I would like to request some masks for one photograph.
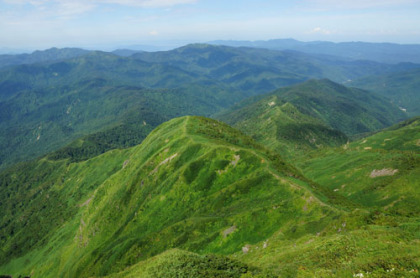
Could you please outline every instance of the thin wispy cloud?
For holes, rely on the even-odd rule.
[[[317,33],[319,34],[328,35],[332,34],[332,31],[318,27],[314,27],[316,28],[312,29],[310,33],[314,33],[317,34]]]
[[[128,41],[141,44],[162,41],[179,40],[191,42],[202,42],[221,39],[250,40],[263,40],[279,38],[293,38],[306,41],[313,40],[348,41],[357,40],[408,43],[420,43],[420,34],[419,0],[289,0],[266,0],[262,1],[240,0],[225,1],[221,0],[0,0],[0,46],[18,47],[22,44],[32,44],[37,43],[46,47],[72,45],[93,45],[99,41],[119,42]]]

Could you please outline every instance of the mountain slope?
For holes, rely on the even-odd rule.
[[[12,69],[0,71],[0,169],[15,162],[31,159],[62,147],[77,138],[93,133],[113,129],[115,135],[126,139],[112,138],[100,144],[109,146],[100,148],[106,150],[111,148],[137,145],[157,125],[171,118],[190,114],[209,115],[234,103],[242,94],[227,86],[171,67],[136,61],[101,52],[92,52],[85,56],[55,63],[19,66]],[[161,86],[169,89],[147,89],[143,87],[159,87]],[[103,137],[100,133],[96,138]]]
[[[278,96],[283,100],[291,103],[297,107],[302,113],[318,118],[333,128],[341,131],[348,135],[352,135],[381,129],[389,126],[407,117],[400,109],[385,99],[379,96],[369,92],[353,88],[349,88],[327,80],[312,80],[293,87],[283,88],[271,93]]]
[[[360,133],[369,132],[389,126],[407,117],[404,113],[386,99],[366,91],[346,87],[325,79],[323,80],[311,80],[304,83],[279,89],[266,95],[250,98],[231,108],[216,115],[216,117],[232,125],[263,143],[286,155],[290,155],[293,150],[307,150],[319,146],[336,146],[346,142],[346,137],[338,131],[350,136]]]
[[[69,59],[64,59],[34,64],[28,64],[11,67],[0,71],[0,169],[17,162],[28,160],[60,148],[77,138],[90,134],[111,129],[128,132],[120,136],[124,138],[139,134],[138,140],[126,139],[110,139],[117,142],[101,141],[102,146],[97,148],[96,154],[111,148],[131,146],[140,142],[148,132],[162,122],[173,117],[192,114],[208,116],[241,100],[246,97],[268,92],[282,86],[299,83],[312,77],[327,77],[342,81],[363,76],[410,68],[412,65],[391,66],[370,62],[349,62],[330,57],[314,57],[300,53],[275,51],[260,49],[221,47],[206,45],[190,45],[171,51],[152,53],[141,52],[129,57],[122,57],[109,53],[94,51]],[[381,118],[382,124],[371,123],[375,129],[383,127],[390,120]],[[146,129],[137,127],[144,122],[147,123],[157,122]],[[65,50],[53,50],[49,52],[62,52],[65,58]],[[372,128],[361,128],[362,132]],[[391,111],[386,107],[382,107],[386,111]],[[391,112],[390,118],[395,118]]]
[[[369,137],[356,141],[344,146],[340,149],[335,149],[313,154],[312,158],[300,163],[300,167],[307,176],[343,196],[366,207],[380,207],[393,214],[408,216],[420,216],[420,211],[417,205],[420,201],[419,181],[420,171],[420,118],[417,117],[406,121]]]
[[[420,233],[419,187],[420,169],[420,119],[417,117],[398,124],[376,134],[355,142],[336,148],[317,150],[294,160],[304,174],[318,182],[320,186],[325,187],[358,204],[359,208],[348,214],[334,220],[315,236],[309,234],[298,239],[292,240],[279,231],[265,241],[251,246],[248,253],[238,252],[233,257],[251,266],[257,266],[264,269],[268,269],[282,277],[418,277],[420,265]]]
[[[412,116],[416,116],[420,115],[420,73],[420,69],[413,70],[384,75],[377,75],[355,80],[349,83],[349,85],[360,88],[372,91],[376,93],[384,96],[390,99],[402,109],[406,110],[408,115]]]
[[[161,125],[150,134],[141,145],[129,149],[112,151],[83,162],[71,163],[67,160],[52,161],[46,158],[5,171],[1,175],[1,229],[1,260],[0,273],[23,274],[32,273],[32,277],[87,277],[117,273],[138,262],[175,247],[200,253],[232,254],[248,244],[254,244],[267,238],[280,228],[288,234],[298,237],[321,230],[332,218],[344,213],[350,204],[329,191],[319,191],[317,185],[306,180],[294,168],[247,137],[226,125],[210,119],[195,117],[185,117],[175,119]]]
[[[302,113],[291,103],[282,101],[280,97],[274,94],[267,96],[250,99],[235,107],[217,115],[217,118],[229,124],[247,134],[265,146],[276,151],[286,157],[291,158],[313,149],[330,146],[338,146],[347,142],[347,137],[341,132],[328,127],[325,123],[318,119]],[[256,102],[255,99],[261,99]]]

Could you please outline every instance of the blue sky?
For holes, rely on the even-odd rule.
[[[420,43],[420,0],[276,0],[244,0],[240,1],[216,0],[0,0],[0,47],[27,49],[42,49],[54,46],[58,47],[73,46],[92,48],[116,48],[122,46],[141,44],[146,45],[170,45],[217,40],[264,40],[280,38],[293,38],[304,41],[323,40],[338,42],[343,41],[393,42],[400,43]]]

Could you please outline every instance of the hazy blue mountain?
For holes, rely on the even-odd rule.
[[[321,55],[313,55],[292,51],[281,51],[255,48],[218,46],[203,44],[192,44],[171,51],[157,52],[144,52],[133,55],[133,57],[149,62],[157,62],[177,67],[189,72],[198,73],[223,82],[254,95],[260,93],[268,92],[282,86],[292,85],[306,80],[310,78],[327,78],[339,83],[369,75],[387,73],[415,68],[420,66],[408,63],[395,65],[388,65],[370,61],[352,61],[336,57]]]
[[[35,51],[30,54],[20,54],[14,55],[10,54],[6,55],[0,55],[0,68],[3,68],[9,66],[25,64],[29,64],[46,62],[51,61],[63,60],[80,56],[87,54],[90,51],[86,50],[77,48],[64,48],[60,49],[56,48],[51,48],[46,50],[40,51]]]
[[[348,42],[336,43],[324,41],[318,41],[304,42],[291,39],[274,39],[276,40],[260,41],[212,41],[211,44],[241,47],[240,46],[263,48],[281,50],[293,50],[308,53],[332,55],[357,60],[370,60],[385,63],[396,63],[405,62],[420,63],[420,45],[416,44],[410,44],[380,43],[354,42]]]
[[[112,53],[116,55],[124,57],[128,57],[136,53],[143,52],[142,50],[123,49],[117,49],[111,52]]]

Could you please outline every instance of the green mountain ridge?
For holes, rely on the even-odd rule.
[[[319,119],[303,114],[291,103],[282,101],[276,94],[258,98],[261,100],[248,104],[252,99],[247,100],[237,108],[230,109],[217,115],[216,118],[222,120],[252,137],[257,141],[264,145],[289,158],[313,149],[331,146],[338,146],[347,142],[348,138],[342,132],[333,129],[329,127]]]
[[[346,87],[325,79],[323,80],[310,80],[304,83],[279,89],[271,93],[247,99],[241,103],[214,116],[224,121],[247,134],[266,146],[270,147],[280,153],[289,157],[293,157],[300,153],[316,148],[332,146],[338,146],[347,142],[347,137],[360,133],[370,132],[384,128],[406,117],[406,115],[390,102],[366,91]]]
[[[13,273],[32,273],[33,277],[55,277],[59,274],[65,277],[87,277],[112,273],[171,248],[177,247],[201,253],[229,254],[239,250],[248,243],[256,243],[268,237],[280,227],[294,233],[293,227],[298,219],[310,222],[325,218],[316,227],[321,228],[332,216],[340,214],[341,209],[321,205],[328,198],[318,191],[291,166],[244,135],[224,124],[205,118],[185,117],[172,120],[156,128],[140,146],[122,150],[115,150],[83,162],[71,163],[66,160],[51,161],[46,158],[3,172],[1,190],[3,215],[1,221],[2,261],[8,262],[0,272]],[[310,227],[304,225],[299,228],[299,234],[305,234]],[[315,202],[307,204],[308,197]]]
[[[0,274],[27,275],[34,277],[187,277],[195,276],[210,277],[350,277],[360,273],[374,277],[416,277],[419,266],[418,200],[419,154],[418,150],[419,118],[414,118],[364,139],[336,148],[322,148],[294,161],[304,174],[319,183],[313,183],[279,156],[238,131],[221,122],[201,117],[181,117],[162,124],[151,132],[141,145],[121,150],[113,150],[84,161],[74,162],[67,158],[51,160],[48,156],[36,161],[17,165],[0,173],[0,209],[3,213],[0,219],[1,260]],[[372,171],[398,167],[397,173],[372,178],[368,176]]]
[[[415,69],[409,71],[399,72],[391,74],[370,76],[352,81],[348,85],[372,91],[384,96],[390,99],[402,109],[406,110],[407,114],[410,116],[416,116],[420,115],[420,110],[419,106],[420,98],[419,88],[420,84],[420,69]]]

